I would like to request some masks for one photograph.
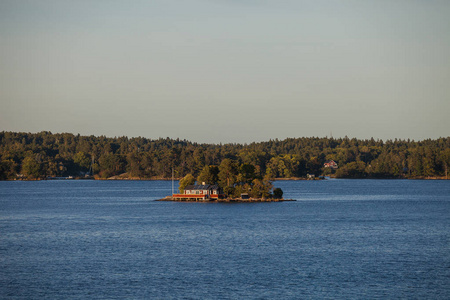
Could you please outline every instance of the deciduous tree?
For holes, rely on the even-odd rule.
[[[179,189],[180,193],[183,193],[187,185],[193,185],[195,183],[195,179],[193,175],[191,174],[187,174],[186,176],[182,178],[179,182]]]

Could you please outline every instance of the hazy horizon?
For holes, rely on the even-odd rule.
[[[112,137],[178,138],[199,143],[248,143],[298,137],[333,137],[338,138],[423,140],[450,136],[450,17],[450,1],[444,1],[256,1],[191,0],[185,1],[20,1],[0,0],[0,131],[68,133]]]
[[[7,132],[19,133],[34,134],[38,134],[42,132],[49,132],[52,134],[72,134],[75,136],[79,135],[86,137],[93,136],[98,137],[102,136],[113,139],[118,139],[124,137],[129,138],[127,139],[142,138],[152,140],[165,139],[170,138],[168,139],[184,141],[191,143],[202,144],[218,145],[233,144],[248,145],[254,143],[262,143],[276,140],[281,141],[288,139],[309,139],[313,138],[324,139],[334,139],[336,140],[348,138],[348,139],[367,140],[371,140],[372,138],[376,141],[380,141],[380,139],[384,143],[388,141],[400,141],[421,142],[431,139],[432,140],[437,140],[443,138],[450,138],[450,136],[442,136],[435,138],[416,139],[406,138],[393,138],[383,139],[374,137],[364,138],[352,137],[347,135],[342,137],[328,136],[296,136],[280,138],[277,137],[273,138],[269,138],[266,140],[259,140],[236,142],[203,142],[180,137],[165,137],[161,136],[155,137],[138,136],[116,135],[103,135],[83,134],[76,132],[54,132],[46,130],[36,132],[16,131],[4,131]]]

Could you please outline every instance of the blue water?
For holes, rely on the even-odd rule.
[[[274,184],[283,189],[286,197],[300,200],[295,202],[237,204],[160,202],[154,201],[171,193],[171,183],[162,181],[72,181],[0,182],[0,298],[5,299],[219,299],[372,299],[380,298],[450,299],[450,181],[362,180],[327,180],[323,181],[281,181]]]

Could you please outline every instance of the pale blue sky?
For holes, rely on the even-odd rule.
[[[397,138],[418,140],[450,135],[450,1],[415,0],[373,1],[207,0],[91,1],[16,1],[0,1],[0,130],[34,132],[45,130],[88,135],[162,137],[180,138],[198,142],[248,142],[290,137],[323,136],[390,139]]]

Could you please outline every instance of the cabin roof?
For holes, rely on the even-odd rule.
[[[213,190],[217,190],[219,189],[218,185],[187,185],[184,190],[207,190],[211,189]]]

